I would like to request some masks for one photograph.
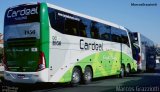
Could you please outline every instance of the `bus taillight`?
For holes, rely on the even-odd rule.
[[[40,52],[40,57],[38,65],[38,67],[37,71],[38,71],[42,70],[46,68],[46,65],[45,56],[43,52]]]

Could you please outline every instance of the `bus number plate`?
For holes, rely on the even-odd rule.
[[[26,76],[23,74],[18,74],[17,77],[21,79],[22,79]]]

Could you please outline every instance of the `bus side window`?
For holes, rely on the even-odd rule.
[[[116,42],[121,43],[121,31],[116,28],[112,27],[111,28],[111,37],[113,42]]]
[[[111,31],[109,26],[102,24],[100,24],[99,31],[100,35],[100,39],[103,40],[110,41],[110,33]]]
[[[74,20],[68,19],[66,17],[65,24],[65,28],[64,33],[66,34],[78,36],[79,35],[78,28],[78,22]]]
[[[79,23],[79,32],[81,37],[87,37],[86,30],[86,25],[84,23],[83,24],[81,20]]]
[[[51,27],[54,29],[59,32],[64,33],[64,26],[65,18],[61,16],[60,16],[57,14],[61,12],[62,11],[55,10],[51,8],[48,8],[49,18]]]
[[[50,19],[50,24],[53,29],[54,27],[54,25],[56,20],[55,15],[56,17],[55,12],[53,9],[49,8],[48,7],[49,19],[50,17],[49,21]]]
[[[95,39],[99,39],[99,34],[98,23],[93,21],[92,20],[91,29],[91,37]]]
[[[129,48],[129,42],[128,37],[126,31],[122,30],[121,33],[122,43],[126,44]]]
[[[90,25],[91,27],[91,20],[84,18],[80,17],[79,26],[79,32],[81,37],[84,37],[91,38],[91,34],[90,29],[91,31],[90,27],[91,29]]]

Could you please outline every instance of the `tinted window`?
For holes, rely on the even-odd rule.
[[[108,40],[109,42],[110,39],[111,27],[103,24],[101,23],[96,22],[94,21],[91,21],[88,23],[90,26],[89,30],[90,28],[90,33],[91,37],[95,39]]]
[[[129,46],[129,42],[127,32],[123,30],[121,31],[122,43],[123,43]]]
[[[91,37],[90,33],[90,29],[91,21],[87,19],[83,18],[79,18],[81,19],[79,23],[79,30],[80,36],[85,37],[91,38],[89,37]]]
[[[49,13],[50,23],[52,28],[62,33],[64,32],[64,26],[65,18],[61,16],[57,15],[59,14],[57,13],[61,11],[57,11],[53,9],[50,8],[48,9]]]
[[[111,34],[112,36],[111,37],[113,42],[117,42],[121,43],[121,30],[117,29],[118,28],[111,27]]]
[[[97,39],[99,39],[99,30],[100,24],[96,22],[92,21],[91,24],[91,37]]]
[[[60,33],[64,33],[66,34],[79,36],[79,28],[78,30],[79,26],[79,23],[80,19],[78,17],[71,14],[66,13],[58,10],[53,10],[55,9],[48,8],[50,21],[51,27],[57,31],[62,32]]]
[[[52,28],[53,28],[58,31],[65,34],[74,35],[84,37],[98,39],[110,41],[111,39],[114,42],[122,42],[121,36],[122,34],[123,39],[123,43],[128,44],[128,37],[126,32],[110,26],[104,24],[89,20],[89,19],[84,18],[80,17],[70,14],[57,10],[56,10],[49,8],[48,7],[50,21]]]
[[[97,25],[99,32],[99,36],[101,40],[105,40],[109,41],[110,40],[110,36],[111,28],[110,26],[107,26],[101,23],[98,23],[98,27]]]
[[[65,34],[74,35],[78,36],[79,35],[78,26],[78,21],[73,20],[69,19],[66,18],[65,23],[65,28],[64,32]]]

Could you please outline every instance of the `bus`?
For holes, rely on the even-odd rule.
[[[156,66],[156,50],[154,42],[140,33],[138,32],[133,32],[135,42],[140,48],[140,54],[139,52],[140,57],[138,63],[137,68],[139,71],[143,71],[154,70]]]
[[[137,71],[137,63],[133,56],[131,41],[131,36],[129,36],[129,31],[125,28],[116,24],[93,17],[72,11],[58,6],[47,3],[35,3],[31,4],[24,4],[11,7],[6,10],[4,22],[4,68],[5,66],[4,76],[5,80],[17,83],[31,83],[44,82],[63,83],[68,82],[72,84],[87,83],[91,82],[93,78],[101,77],[105,76],[118,75],[122,77],[129,73]]]

